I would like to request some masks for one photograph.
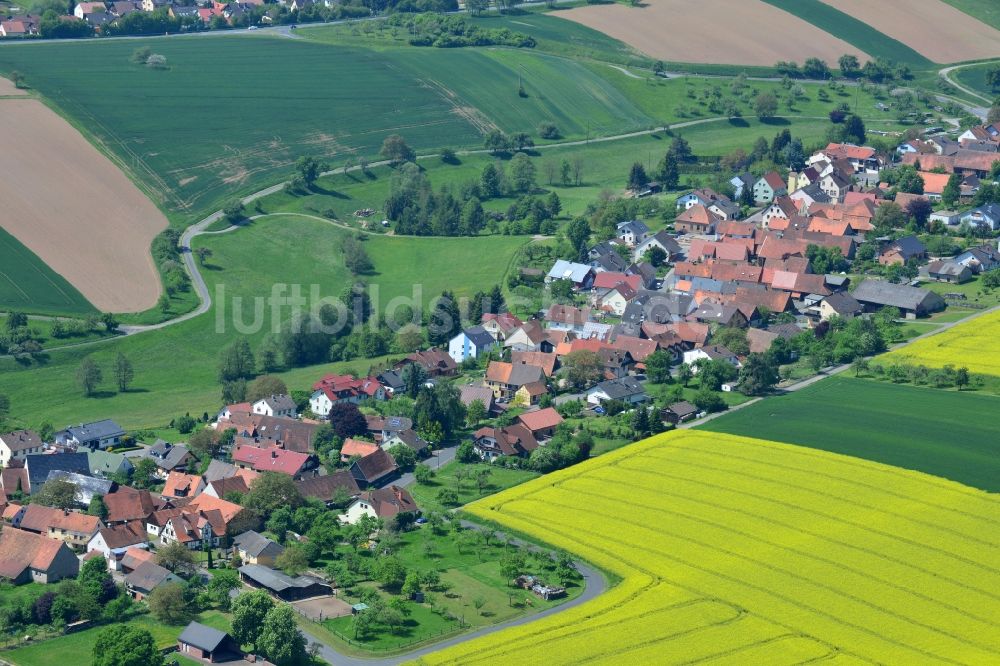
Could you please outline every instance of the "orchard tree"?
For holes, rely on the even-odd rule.
[[[127,624],[116,624],[104,629],[97,635],[92,652],[92,666],[163,666],[164,658],[158,647],[152,634],[147,630]]]
[[[265,471],[251,482],[249,491],[245,496],[243,502],[244,506],[266,517],[280,507],[297,508],[303,504],[303,499],[293,479],[289,475],[276,472]]]
[[[193,612],[185,599],[183,585],[176,583],[168,583],[157,586],[147,599],[151,614],[160,622],[170,625],[182,625],[188,623],[193,616]]]
[[[321,173],[329,169],[329,165],[312,156],[302,156],[295,162],[295,169],[296,173],[302,180],[305,185],[310,188],[314,185]]]
[[[774,117],[778,109],[778,101],[776,96],[768,90],[757,95],[753,102],[754,111],[759,119],[765,119]]]
[[[123,393],[127,391],[129,386],[134,378],[134,369],[132,363],[123,353],[119,352],[116,357],[114,367],[114,372],[115,378],[119,391]]]
[[[292,608],[285,604],[281,604],[268,611],[261,626],[259,636],[255,638],[255,645],[277,666],[290,666],[306,662],[306,642],[295,621]]]
[[[103,374],[99,366],[89,356],[83,359],[77,370],[76,377],[77,383],[81,388],[85,396],[90,397],[103,379]]]
[[[407,162],[413,162],[416,158],[416,154],[414,150],[408,146],[403,137],[397,134],[393,134],[386,137],[383,142],[380,152],[381,156],[388,160],[394,165],[398,165]]]
[[[264,398],[272,396],[288,394],[288,389],[286,385],[279,377],[271,375],[263,375],[253,380],[248,386],[246,400],[252,403]]]
[[[648,356],[645,361],[647,377],[651,383],[658,384],[670,382],[671,370],[673,363],[673,359],[670,353],[663,350],[657,350]]]
[[[194,556],[190,549],[177,542],[173,542],[156,550],[156,563],[174,573],[188,573],[193,571],[195,565]]]
[[[238,595],[231,603],[232,619],[231,627],[232,627],[231,635],[240,645],[250,645],[256,650],[260,639],[266,618],[275,605],[269,595],[264,590],[255,590]]]

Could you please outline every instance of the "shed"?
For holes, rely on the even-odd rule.
[[[178,650],[180,654],[192,656],[213,663],[241,658],[242,654],[240,647],[233,638],[223,631],[192,621],[184,630],[178,638]]]

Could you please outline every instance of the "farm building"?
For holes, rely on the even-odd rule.
[[[894,307],[900,310],[901,314],[907,318],[913,318],[943,309],[945,304],[941,296],[933,292],[919,288],[895,284],[880,280],[867,279],[859,285],[852,295],[869,312],[878,310],[884,307]]]
[[[330,586],[315,578],[308,576],[302,576],[292,577],[282,572],[265,566],[253,564],[246,564],[239,568],[240,577],[243,582],[252,587],[265,590],[275,597],[285,601],[293,601],[331,594]]]
[[[213,663],[238,659],[243,656],[240,647],[232,637],[227,633],[193,621],[183,630],[178,639],[178,653]]]

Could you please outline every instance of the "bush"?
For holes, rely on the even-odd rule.
[[[538,127],[538,134],[542,139],[551,140],[560,139],[561,134],[558,128],[554,123],[548,122],[543,122]]]

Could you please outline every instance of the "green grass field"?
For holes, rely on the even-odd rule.
[[[19,666],[60,666],[89,663],[96,640],[103,627],[97,627],[8,651],[0,653],[0,658]],[[140,627],[151,632],[158,646],[164,648],[176,644],[177,639],[184,627],[164,625],[154,620],[151,616],[144,615],[130,621],[126,624]],[[229,630],[230,623],[226,615],[217,611],[205,611],[198,618],[198,622],[223,630]]]
[[[0,311],[17,310],[60,315],[77,315],[95,312],[95,308],[70,284],[6,231],[0,227]]]
[[[444,144],[479,145],[481,133],[437,90],[417,79],[397,59],[373,51],[320,44],[307,40],[228,36],[215,38],[13,45],[0,51],[0,72],[21,71],[32,86],[115,156],[157,203],[177,219],[188,220],[212,209],[238,193],[244,194],[287,176],[299,155],[316,153],[338,163],[350,155],[375,156],[386,134],[401,132],[413,147],[424,150]],[[130,63],[130,53],[145,45],[166,56],[170,70],[158,71]]]
[[[1000,30],[1000,6],[993,0],[942,0],[945,2],[989,25],[990,25]]]
[[[708,422],[702,429],[787,442],[858,457],[947,478],[971,486],[995,492],[1000,491],[1000,450],[996,435],[995,415],[1000,407],[1000,398],[988,395],[895,385],[840,375],[826,379],[795,393],[768,398],[748,407]]]
[[[766,2],[792,14],[849,43],[873,57],[882,57],[917,68],[925,68],[933,65],[931,61],[906,45],[878,31],[861,21],[818,0],[763,0]]]
[[[986,78],[986,74],[989,69],[997,65],[994,63],[983,63],[983,64],[968,66],[953,71],[950,75],[954,80],[978,93],[991,99],[996,96],[996,92],[987,83]]]
[[[484,495],[496,493],[537,477],[538,473],[525,470],[508,469],[498,466],[484,465],[469,465],[453,462],[435,470],[435,476],[431,484],[415,484],[409,488],[412,495],[425,514],[431,511],[446,512],[453,508],[442,505],[436,497],[440,489],[450,489],[458,491],[460,506],[476,500]],[[459,469],[475,474],[484,469],[491,471],[482,496],[473,477],[465,479],[458,485],[455,475]]]
[[[226,306],[219,324],[217,301],[209,313],[163,330],[127,337],[94,346],[50,352],[38,362],[24,367],[9,359],[0,359],[4,393],[12,396],[11,416],[32,427],[46,420],[60,427],[69,423],[113,417],[127,428],[162,427],[175,415],[212,411],[221,404],[216,374],[219,351],[242,334],[233,327],[233,299],[242,298],[244,324],[253,324],[253,299],[268,299],[273,284],[302,285],[303,296],[310,297],[311,285],[317,285],[321,296],[338,297],[349,282],[339,245],[344,231],[324,222],[298,217],[275,217],[261,220],[230,234],[197,238],[195,247],[203,245],[214,251],[203,271],[213,298],[223,286]],[[470,295],[477,290],[487,290],[501,280],[516,250],[528,240],[524,237],[436,238],[397,239],[375,236],[365,244],[375,264],[375,273],[365,279],[378,287],[383,309],[391,298],[412,294],[410,284],[421,284],[425,302],[452,288],[460,295]],[[282,375],[291,388],[308,388],[323,372],[351,369],[363,373],[380,359],[365,359],[354,362],[323,365],[292,370]],[[89,353],[104,368],[105,380],[97,397],[84,398],[73,380],[81,359]],[[111,363],[119,350],[131,359],[135,367],[134,389],[126,393],[112,393]],[[246,333],[255,349],[276,323],[288,319],[290,307],[282,308],[276,320],[266,302],[259,331]],[[50,399],[55,393],[61,396],[57,402]]]

